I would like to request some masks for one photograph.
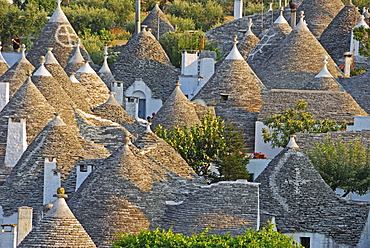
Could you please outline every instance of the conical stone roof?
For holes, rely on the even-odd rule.
[[[240,53],[236,46],[237,41],[234,41],[234,46],[232,50],[228,55],[205,85],[193,99],[201,99],[205,101],[208,106],[215,106],[222,101],[221,95],[227,95],[227,101],[233,103],[234,106],[242,107],[251,112],[258,112],[263,103],[261,94],[261,90],[264,86],[257,76],[249,66]]]
[[[98,70],[98,74],[100,77],[105,83],[110,90],[112,89],[112,84],[115,80],[113,75],[108,64],[108,49],[107,45],[105,45],[104,50],[104,55],[103,53],[104,59],[103,64],[99,71]]]
[[[320,37],[320,42],[322,45],[338,65],[343,62],[343,54],[349,51],[350,48],[351,34],[352,29],[360,22],[360,14],[357,9],[357,7],[351,4],[347,4],[335,17],[329,25],[324,31]]]
[[[2,52],[2,48],[1,43],[0,41],[0,76],[2,76],[10,67],[2,55],[1,50]]]
[[[281,13],[277,20],[275,21],[273,26],[269,28],[267,32],[266,32],[258,43],[250,53],[247,60],[249,65],[251,66],[256,73],[259,73],[266,63],[272,54],[279,45],[286,37],[292,30],[290,26],[286,20],[283,15],[283,10],[279,13]]]
[[[247,33],[243,38],[241,42],[239,44],[238,42],[238,47],[239,51],[244,59],[247,59],[249,55],[253,50],[255,46],[259,43],[260,39],[252,33]]]
[[[322,33],[344,6],[343,2],[340,0],[304,0],[301,5],[299,5],[297,12],[304,11],[306,14],[306,20],[309,28],[312,33],[315,37],[320,37]]]
[[[336,91],[340,91],[338,90],[344,91],[343,87],[336,81],[330,73],[327,68],[327,58],[328,57],[324,56],[323,67],[320,73],[316,75],[314,79],[307,83],[303,88],[303,89],[308,90],[323,90]]]
[[[327,119],[339,122],[345,122],[349,124],[353,123],[354,116],[366,116],[368,115],[348,93],[341,91],[308,90],[292,90],[274,89],[269,91],[268,95],[264,99],[264,103],[259,113],[258,120],[263,121],[275,114],[279,114],[288,109],[295,107],[297,101],[302,100],[306,101],[308,103],[307,110],[312,113],[314,118],[320,120]]]
[[[45,158],[56,158],[56,170],[61,173],[61,179],[65,180],[74,164],[84,156],[85,152],[80,144],[78,139],[73,132],[58,115],[53,120],[48,123],[28,147],[12,171],[5,184],[8,190],[5,192],[7,201],[0,203],[4,211],[4,216],[9,216],[17,211],[17,207],[24,206],[34,207],[34,224],[38,221],[42,214],[44,182],[44,168]],[[66,188],[67,192],[74,192],[75,189],[70,189]],[[65,183],[62,180],[62,185]]]
[[[356,101],[366,112],[370,114],[370,81],[369,79],[370,75],[370,71],[367,72],[359,75],[355,77],[348,78],[344,78],[340,79],[340,82],[343,87]]]
[[[119,232],[134,233],[149,229],[153,220],[160,218],[164,211],[164,198],[166,198],[166,194],[162,187],[157,183],[149,169],[150,167],[154,168],[153,163],[139,154],[134,152],[127,142],[91,173],[74,195],[69,202],[70,207],[93,240],[98,247],[109,247],[116,236]]]
[[[77,39],[77,43],[74,47],[71,58],[69,59],[67,64],[64,69],[68,75],[71,75],[71,73],[75,73],[84,65],[86,60],[85,59],[82,55],[80,45],[79,39]]]
[[[160,9],[158,4],[156,4],[152,10],[142,23],[142,25],[147,25],[148,27],[152,29],[153,36],[157,38],[158,36],[157,29],[158,31],[158,20],[159,22],[159,37],[163,35],[164,33],[172,31],[172,32],[176,30],[174,28],[165,15]]]
[[[95,248],[95,245],[80,223],[75,217],[64,200],[68,197],[60,187],[56,195],[57,199],[52,208],[41,221],[34,226],[32,230],[18,246],[19,248],[40,247],[54,247],[52,248],[64,247],[77,248],[82,247]]]
[[[84,88],[80,83],[73,83],[55,58],[52,52],[52,48],[49,49],[45,57],[45,67],[57,81],[59,84],[72,100],[76,108],[79,108],[88,113],[90,112],[90,107],[88,103],[89,96],[87,92]]]
[[[0,77],[0,82],[8,82],[9,84],[9,98],[11,98],[28,77],[28,73],[29,74],[36,68],[26,59],[25,54],[25,48],[23,45],[22,50],[22,57],[9,69]]]
[[[166,53],[160,44],[156,39],[151,32],[147,31],[145,26],[140,33],[132,36],[127,43],[115,62],[112,66],[112,70],[114,75],[117,80],[121,80],[119,72],[120,67],[122,63],[128,63],[138,59],[142,60],[144,59],[148,59],[157,61],[163,64],[168,66],[173,67]]]
[[[55,110],[48,102],[39,90],[33,83],[29,77],[10,100],[4,108],[0,114],[1,118],[14,117],[27,117],[26,123],[27,143],[30,144],[31,142],[48,122],[54,117]],[[6,139],[6,134],[4,138]]]
[[[185,179],[192,179],[196,178],[196,174],[194,171],[186,162],[176,150],[170,146],[167,142],[160,138],[156,135],[150,130],[150,126],[148,126],[148,130],[135,141],[134,145],[138,147],[144,154],[152,159],[168,170],[176,175],[181,177]]]
[[[359,241],[367,221],[369,210],[369,206],[350,203],[338,196],[324,181],[320,175],[315,169],[308,157],[300,151],[295,142],[291,142],[287,147],[274,158],[256,180],[260,184],[260,193],[261,211],[275,216],[278,231],[282,233],[319,233],[331,238],[338,244],[350,247],[355,247]],[[343,224],[347,225],[345,233],[342,228],[337,228]]]
[[[86,90],[88,93],[90,97],[90,101],[89,103],[91,107],[95,107],[100,105],[106,102],[109,97],[110,93],[109,89],[108,88],[102,80],[91,67],[88,62],[84,62],[86,63],[77,71],[76,75],[75,75],[77,79]]]
[[[93,111],[94,114],[106,119],[112,120],[113,121],[119,123],[123,122],[131,124],[135,122],[135,119],[130,116],[116,100],[113,93],[111,93],[108,99],[105,103],[94,108]]]
[[[44,58],[42,58],[42,63],[41,65],[32,76],[32,80],[36,86],[44,96],[47,100],[55,109],[61,116],[70,127],[76,127],[76,122],[73,109],[73,101],[59,84],[59,83],[50,73],[44,66]]]
[[[193,126],[200,123],[200,121],[198,117],[194,107],[191,103],[189,99],[184,95],[180,88],[179,82],[176,86],[176,88],[156,114],[155,118],[153,118],[153,129],[160,124],[164,129],[168,129],[172,128],[176,126],[182,127],[186,125],[189,126]]]
[[[132,36],[119,56],[111,68],[115,79],[126,83],[123,84],[123,92],[138,78],[141,78],[151,90],[154,98],[162,99],[160,100],[164,101],[167,99],[174,89],[174,83],[178,78],[179,72],[171,63],[167,55],[160,44],[152,34],[144,28],[139,34]]]
[[[75,43],[76,43],[77,35],[61,8],[59,0],[58,2],[58,6],[46,25],[43,28],[37,40],[28,54],[27,57],[31,63],[35,66],[39,65],[39,60],[40,56],[44,56],[47,52],[47,47],[52,47],[54,48],[53,52],[56,58],[62,67],[65,67],[70,57]],[[82,46],[83,55],[86,60],[91,60],[88,54]]]
[[[322,68],[321,64],[322,56],[328,56],[328,64],[327,66],[330,73],[336,78],[343,75],[333,60],[308,29],[303,18],[303,13],[301,13],[300,22],[285,39],[281,41],[280,45],[276,48],[265,64],[260,70],[256,72],[259,77],[268,89],[301,89],[307,82],[311,80],[320,72]]]

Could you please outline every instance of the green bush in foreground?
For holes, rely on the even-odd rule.
[[[239,248],[247,247],[260,248],[286,248],[303,247],[292,240],[292,239],[273,230],[273,225],[270,224],[262,228],[259,231],[249,230],[242,236],[232,237],[228,235],[221,236],[217,235],[195,234],[191,236],[185,236],[182,234],[176,234],[171,231],[162,231],[157,229],[153,231],[141,231],[138,235],[128,234],[123,234],[116,239],[113,247],[118,248],[149,248],[160,248],[164,247],[175,248]]]

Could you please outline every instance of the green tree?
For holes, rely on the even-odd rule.
[[[202,2],[196,2],[175,0],[173,3],[168,4],[166,11],[170,14],[179,17],[187,19],[191,19],[196,23],[196,28],[206,31],[215,24],[223,21],[224,17],[223,9],[217,2],[210,0]]]
[[[196,32],[169,32],[165,34],[160,37],[159,41],[169,57],[173,65],[180,68],[181,60],[181,50],[200,50],[201,39],[204,39],[204,49],[207,50],[219,52],[216,44],[210,42],[206,39],[205,34],[201,31]]]
[[[171,231],[173,230],[166,231],[157,229],[153,231],[141,231],[138,235],[130,234],[121,234],[116,240],[113,247],[117,248],[130,247],[140,248],[155,247],[187,248],[242,248],[246,247],[261,248],[268,248],[272,247],[277,248],[297,248],[302,246],[295,242],[292,237],[288,237],[273,230],[273,225],[269,224],[257,231],[248,229],[245,234],[241,236],[232,237],[228,234],[222,236],[218,235],[194,234],[190,236],[185,236],[182,234],[176,234]]]
[[[271,142],[271,147],[285,147],[288,143],[291,135],[298,133],[325,133],[331,131],[346,130],[346,123],[339,123],[327,119],[319,120],[314,119],[312,113],[307,111],[307,102],[301,100],[297,102],[295,107],[284,111],[282,114],[276,114],[263,121],[263,124],[268,127],[262,129],[262,135],[264,142]]]
[[[362,146],[358,139],[347,143],[344,143],[341,139],[333,140],[329,138],[325,138],[322,142],[316,143],[313,149],[309,150],[308,155],[310,159],[327,184],[334,190],[340,188],[344,190],[344,194],[343,197],[352,192],[362,195],[368,193],[370,188],[370,149]]]
[[[214,117],[209,113],[201,118],[201,123],[191,127],[186,126],[182,128],[176,127],[167,130],[162,128],[161,126],[157,127],[155,131],[157,135],[169,143],[186,161],[198,174],[204,177],[211,182],[216,182],[222,180],[248,179],[249,175],[246,168],[249,158],[243,153],[244,149],[244,145],[241,133],[236,131],[234,127],[230,124],[226,124],[220,117]],[[211,163],[215,165],[220,174],[211,173],[210,170]]]

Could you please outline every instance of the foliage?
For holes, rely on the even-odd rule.
[[[179,17],[187,19],[191,19],[195,22],[196,29],[201,29],[207,31],[213,25],[218,22],[220,22],[224,19],[224,14],[221,6],[217,2],[210,0],[203,2],[205,3],[199,2],[183,1],[177,0],[172,3],[168,4],[166,11],[170,14]]]
[[[368,193],[370,188],[370,147],[363,147],[358,139],[347,143],[344,143],[341,139],[333,140],[329,138],[325,138],[322,143],[316,143],[313,149],[309,151],[308,155],[315,167],[329,186],[334,190],[340,188],[344,190],[344,197],[351,192],[362,195]]]
[[[177,28],[178,32],[179,31],[195,30],[195,24],[193,20],[189,18],[185,18],[179,17],[172,15],[168,15],[167,17],[170,22],[173,26]]]
[[[363,56],[370,56],[370,43],[369,39],[370,29],[366,29],[362,26],[359,27],[355,28],[354,27],[353,32],[354,38],[360,42],[359,53]]]
[[[21,38],[21,42],[24,43],[28,39],[28,45],[33,44],[30,41],[30,37],[37,37],[41,31],[42,27],[47,21],[46,17],[47,15],[45,11],[39,10],[37,6],[33,4],[28,4],[27,9],[23,10],[18,9],[15,5],[12,5],[3,0],[0,0],[0,37],[3,42],[9,44],[14,35],[19,35]]]
[[[133,0],[79,0],[70,4],[73,9],[80,7],[99,9],[103,9],[108,11],[112,22],[114,22],[115,26],[117,27],[125,25],[134,11],[135,11],[135,1]],[[105,28],[108,29],[110,28]]]
[[[351,70],[350,75],[352,77],[357,76],[361,74],[366,72],[362,67],[358,67],[353,70]]]
[[[245,10],[245,15],[250,15],[256,13],[263,12],[261,11],[266,10],[266,6],[262,3],[254,3],[248,2],[247,6]]]
[[[180,68],[181,60],[181,50],[199,50],[200,46],[201,40],[204,36],[204,49],[212,51],[218,51],[216,44],[210,42],[205,38],[205,34],[201,31],[195,32],[169,32],[161,36],[159,41],[169,57],[173,65]]]
[[[262,128],[263,138],[264,142],[271,142],[271,147],[285,147],[288,143],[291,135],[298,133],[325,133],[331,131],[343,130],[347,127],[345,123],[340,123],[326,119],[322,120],[318,120],[314,119],[312,113],[306,111],[307,107],[307,102],[301,100],[297,102],[295,107],[284,111],[282,114],[276,114],[263,121],[263,124],[269,128]]]
[[[13,4],[17,6],[19,7],[17,8],[24,10],[28,8],[30,4],[36,6],[40,10],[46,11],[49,15],[52,14],[55,9],[57,5],[57,2],[54,0],[13,0]]]
[[[157,127],[155,131],[157,135],[165,140],[174,148],[199,175],[203,176],[209,181],[214,182],[224,180],[249,179],[249,175],[245,166],[248,162],[249,158],[243,153],[244,145],[242,137],[240,132],[236,132],[234,127],[230,124],[226,124],[223,120],[208,113],[201,118],[201,123],[191,127],[186,126],[182,128],[176,127],[167,130],[162,128],[161,126]],[[219,171],[219,174],[210,172],[211,163],[214,164]]]
[[[76,5],[72,7],[68,7],[64,8],[64,11],[71,24],[77,33],[81,33],[83,34],[87,31],[94,34],[99,34],[103,30],[109,30],[113,26],[114,22],[111,12],[106,9],[98,8],[82,5]]]
[[[218,235],[194,234],[191,236],[185,236],[181,234],[172,233],[172,230],[166,231],[157,229],[153,231],[141,231],[138,235],[128,234],[121,234],[114,243],[113,247],[118,248],[128,247],[143,248],[151,247],[154,248],[164,247],[179,248],[239,248],[247,247],[260,248],[267,248],[271,247],[278,248],[286,248],[303,247],[292,240],[293,238],[285,236],[273,230],[273,225],[269,224],[265,227],[262,227],[259,231],[251,230],[247,230],[245,234],[241,236],[232,237],[228,234],[223,236]]]

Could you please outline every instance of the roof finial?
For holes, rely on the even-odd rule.
[[[51,52],[53,49],[53,47],[48,47],[47,50]]]
[[[319,74],[316,75],[315,78],[327,77],[331,77],[331,78],[333,77],[329,71],[328,71],[327,67],[328,61],[327,63],[328,56],[325,55],[321,58],[323,58],[323,63],[322,61],[323,67]]]
[[[62,187],[58,187],[57,192],[58,193],[53,195],[53,196],[59,198],[66,198],[69,196],[65,194],[65,189]]]
[[[108,56],[108,45],[106,42],[104,45],[104,51],[103,55],[106,56]]]
[[[233,42],[232,42],[234,45],[238,43],[237,39],[238,37],[239,36],[235,35],[233,37]]]
[[[25,56],[26,46],[27,45],[23,44],[20,46],[22,47],[21,50],[22,54],[22,58],[23,58],[27,57]]]
[[[58,113],[54,113],[54,115],[55,117],[59,115]]]
[[[300,11],[300,21],[304,22],[303,21],[305,20],[303,20],[305,16],[304,15],[304,11]]]
[[[160,3],[161,2],[157,1],[155,2],[154,2],[157,7],[158,5],[158,8]]]
[[[180,81],[178,80],[176,80],[176,84],[175,85],[176,87],[180,87],[181,85]]]
[[[45,57],[43,56],[40,57],[41,63],[43,66],[45,63]]]
[[[353,5],[352,0],[349,0],[349,5]]]
[[[296,142],[295,139],[296,135],[291,135],[290,138],[290,140],[286,147],[288,148],[297,149],[295,150],[299,149],[299,147]]]
[[[284,9],[285,8],[281,8],[280,10],[280,14],[278,18],[275,20],[274,24],[280,24],[284,23],[288,24],[288,23],[284,17],[283,15]]]
[[[62,0],[57,0],[57,8],[61,8],[61,6]]]
[[[147,25],[141,25],[142,31],[146,31]]]

